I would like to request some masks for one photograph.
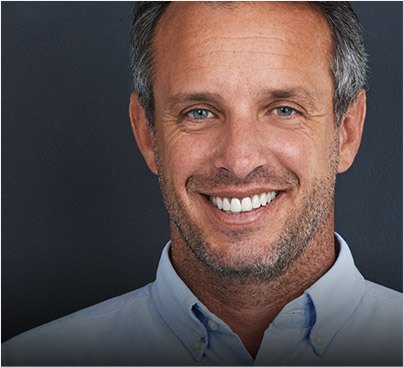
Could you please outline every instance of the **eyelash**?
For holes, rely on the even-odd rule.
[[[209,110],[205,108],[194,108],[190,110],[185,112],[184,115],[185,118],[188,118],[194,121],[203,121],[216,116],[215,115],[215,114]],[[301,114],[298,110],[292,107],[285,105],[281,105],[270,110],[270,115],[274,115],[284,119],[291,119],[295,117],[296,115]],[[281,115],[278,113],[274,113],[274,111],[278,111],[282,109],[286,109],[291,111],[291,115]],[[199,118],[190,115],[193,113],[201,112],[202,111],[208,116]]]
[[[194,120],[204,120],[215,116],[212,112],[207,109],[203,108],[195,108],[191,110],[186,112],[185,115],[185,116],[190,118]],[[191,114],[196,112],[200,112],[201,111],[208,113],[206,117],[198,118],[191,116]]]
[[[273,114],[280,117],[285,118],[292,118],[296,115],[301,113],[300,112],[294,108],[286,105],[281,105],[283,106],[276,107],[270,111],[270,114]],[[290,110],[291,114],[292,115],[281,115],[278,113],[273,113],[273,111],[278,111],[282,109],[286,109]]]

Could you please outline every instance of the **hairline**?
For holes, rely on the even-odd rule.
[[[326,25],[330,35],[329,50],[329,57],[328,64],[333,84],[333,101],[332,105],[333,111],[333,120],[338,127],[346,111],[344,111],[340,117],[339,112],[336,105],[337,103],[337,94],[339,85],[336,82],[336,75],[335,64],[337,60],[336,39],[336,33],[332,27],[323,9],[319,5],[315,5],[315,2],[309,1],[303,3],[296,1],[290,1],[289,4],[308,7],[323,19]],[[165,15],[167,8],[173,3],[171,0],[163,10],[156,23],[152,33],[151,42],[151,49],[152,55],[150,65],[151,72],[150,79],[150,91],[151,103],[153,104],[152,117],[152,121],[148,123],[152,129],[154,129],[155,113],[154,104],[155,106],[153,87],[155,76],[155,49],[156,31],[160,24],[161,19]],[[233,1],[202,1],[200,2],[213,8],[219,7],[230,10],[233,10],[239,7],[239,3],[246,4],[251,4],[247,1],[231,2]],[[346,109],[354,102],[355,98],[350,101],[350,102]]]

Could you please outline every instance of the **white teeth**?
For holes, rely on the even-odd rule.
[[[244,212],[251,211],[252,209],[252,202],[250,198],[248,197],[246,197],[242,199],[241,203],[242,211]]]
[[[236,213],[242,212],[241,211],[241,203],[239,199],[238,198],[234,198],[232,199],[231,200],[231,209],[230,207],[231,212]]]
[[[262,206],[265,206],[267,203],[267,195],[266,193],[262,193],[260,196],[260,202]]]
[[[253,209],[259,208],[261,206],[260,201],[260,199],[258,195],[254,195],[252,199],[252,205]]]
[[[267,193],[267,200],[268,204],[270,202],[275,198],[276,194],[275,192],[271,192]]]
[[[213,204],[218,208],[228,213],[236,214],[241,212],[248,212],[266,205],[272,201],[276,197],[278,192],[274,191],[270,191],[272,192],[263,193],[259,195],[256,194],[251,197],[245,197],[241,199],[235,198],[223,198],[216,196],[211,196],[210,199]]]

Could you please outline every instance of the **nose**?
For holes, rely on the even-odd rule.
[[[221,141],[219,144],[217,157],[215,160],[215,167],[229,172],[234,176],[240,179],[244,179],[252,172],[256,169],[266,164],[266,154],[263,143],[263,137],[255,122],[252,122],[245,120],[230,121],[226,123],[221,135]]]

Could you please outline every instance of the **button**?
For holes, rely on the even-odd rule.
[[[211,319],[209,319],[208,324],[208,325],[210,328],[211,329],[214,331],[218,330],[219,326],[218,323]]]
[[[193,349],[197,351],[200,350],[200,349],[202,345],[202,340],[199,338],[195,340],[193,344]]]

